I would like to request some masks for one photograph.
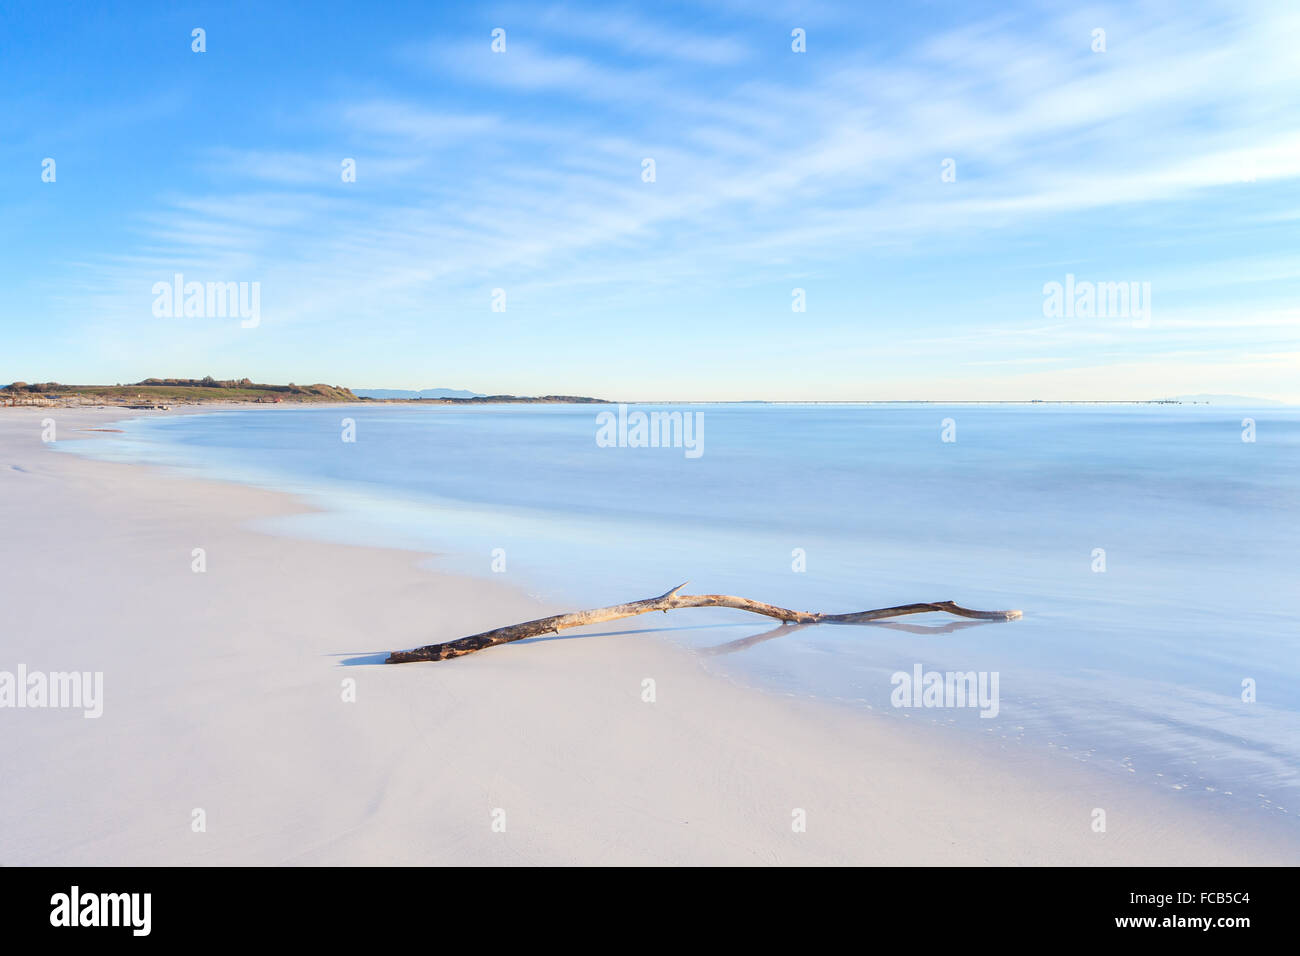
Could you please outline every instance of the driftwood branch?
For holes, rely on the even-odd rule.
[[[742,610],[778,619],[789,624],[863,624],[904,615],[931,612],[943,612],[966,618],[994,621],[1012,621],[1022,617],[1020,610],[980,611],[961,607],[950,601],[914,604],[843,614],[828,614],[795,611],[744,598],[727,595],[681,595],[682,584],[657,597],[601,608],[567,613],[496,629],[443,643],[429,645],[412,650],[392,652],[385,662],[390,664],[449,659],[501,644],[558,632],[565,629],[610,621],[656,611],[667,611],[681,608],[722,607]]]

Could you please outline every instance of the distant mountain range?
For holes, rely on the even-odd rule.
[[[476,393],[468,390],[444,388],[431,388],[419,390],[389,389],[383,388],[358,388],[352,390],[357,397],[380,399],[431,399],[454,398],[465,399],[483,397],[482,393]]]

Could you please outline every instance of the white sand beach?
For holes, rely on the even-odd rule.
[[[74,709],[0,709],[0,865],[224,864],[1294,864],[1295,845],[1208,812],[1193,794],[1177,800],[1062,758],[962,742],[934,727],[739,687],[707,674],[695,655],[644,633],[583,638],[582,631],[490,650],[448,662],[384,667],[382,654],[561,611],[497,581],[459,578],[422,568],[419,554],[274,537],[248,528],[251,520],[304,508],[287,495],[55,453],[41,441],[41,419],[55,418],[61,438],[81,437],[129,414],[121,409],[0,409],[0,602],[4,607],[0,671],[103,671],[103,714],[90,720]],[[1092,831],[1092,810],[1106,809],[1106,833]],[[206,572],[191,570],[195,547],[205,549]],[[795,809],[806,811],[806,833],[791,829]],[[641,700],[645,678],[655,680],[657,700]],[[355,681],[355,703],[343,700],[348,680]],[[196,808],[203,812],[204,832],[192,828]]]

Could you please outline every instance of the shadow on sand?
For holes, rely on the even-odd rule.
[[[687,631],[737,627],[734,623],[631,629],[588,633],[554,634],[521,640],[515,643],[523,645],[547,642],[663,633],[673,631]],[[783,623],[753,635],[721,644],[697,649],[697,653],[709,656],[735,653],[769,640],[788,635],[805,628],[829,625]],[[966,620],[948,622],[941,625],[928,625],[886,621],[869,622],[851,626],[869,628],[886,628],[924,636],[937,636],[954,633],[960,630],[995,623],[988,621]],[[340,666],[364,666],[384,663],[389,652],[384,652],[351,656],[341,655]]]

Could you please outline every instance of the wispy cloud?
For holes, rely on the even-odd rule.
[[[938,363],[1015,367],[1091,359],[1120,342],[1144,355],[1209,354],[1229,336],[1253,336],[1271,355],[1293,321],[1267,284],[1294,281],[1287,254],[1262,242],[1227,251],[1175,224],[1190,216],[1216,224],[1279,221],[1278,197],[1297,202],[1300,13],[1285,3],[1223,3],[1171,18],[1164,7],[1105,8],[1047,19],[1037,6],[908,38],[884,60],[842,53],[875,28],[850,18],[835,35],[813,36],[807,55],[789,52],[788,28],[753,18],[663,17],[655,9],[505,8],[509,52],[492,54],[489,35],[400,39],[397,56],[348,97],[326,88],[301,109],[310,126],[277,142],[227,140],[189,154],[193,178],[158,189],[148,207],[132,214],[133,246],[82,271],[95,308],[134,329],[151,323],[138,291],[180,265],[214,275],[262,279],[267,325],[401,329],[435,323],[451,343],[471,341],[474,322],[502,322],[534,347],[579,348],[598,318],[700,330],[689,302],[707,304],[720,330],[746,329],[779,356],[792,285],[808,286],[810,312],[798,320],[810,341],[841,344],[844,355],[872,344],[916,359],[899,374],[935,375],[907,340],[976,350]],[[1145,340],[1118,327],[1043,324],[1040,286],[1065,271],[1049,261],[1068,261],[1100,279],[1150,279],[1163,306]],[[495,320],[486,310],[490,289],[507,288],[512,311]],[[357,182],[341,183],[338,164],[347,156],[357,160]],[[1091,29],[1107,28],[1107,52],[1091,52]],[[806,397],[825,383],[813,376],[800,385]],[[940,178],[945,159],[954,160],[955,182]],[[980,353],[995,338],[1011,355]],[[641,178],[645,159],[654,161],[654,182]]]

